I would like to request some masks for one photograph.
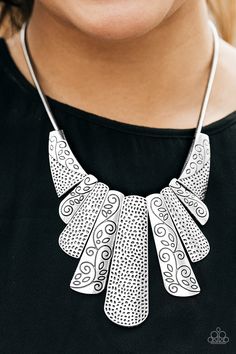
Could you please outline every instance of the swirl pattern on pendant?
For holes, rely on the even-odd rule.
[[[210,160],[210,145],[209,138],[208,134],[200,133],[198,137],[194,140],[188,156],[185,163],[184,167],[179,178],[180,179],[188,177],[193,175],[201,170]]]
[[[208,134],[200,133],[194,141],[187,158],[180,176],[178,179],[184,186],[197,196],[200,200],[204,200],[207,189],[209,177],[210,169],[210,143]]]
[[[165,289],[169,294],[180,297],[187,297],[196,295],[201,291],[190,264],[184,249],[182,245],[165,203],[164,198],[161,194],[152,194],[147,197],[148,210],[154,238],[158,259]]]
[[[49,153],[49,158],[51,173],[56,191],[59,198],[62,195],[74,186],[79,183],[84,179],[87,174],[86,173],[73,154],[62,130],[55,130],[50,132],[49,137],[48,149]]]
[[[167,188],[162,189],[161,194],[164,198],[164,200],[170,214],[176,228],[182,240],[192,262],[197,262],[204,258],[209,253],[210,247],[208,241],[190,215],[171,189],[170,187],[165,187]]]
[[[106,283],[113,250],[120,212],[124,196],[122,193],[115,191],[109,191],[107,195],[96,222],[91,233],[71,282],[70,287],[75,291],[88,294],[96,294],[102,292]]]
[[[76,212],[81,206],[90,192],[91,192],[94,187],[97,180],[93,175],[86,175],[86,176],[62,201],[59,206],[59,214],[62,220],[67,224]]]
[[[204,200],[207,190],[209,177],[210,169],[210,161],[208,161],[201,170],[200,170],[193,175],[189,176],[190,177],[180,178],[178,179],[180,183],[197,196],[200,200]]]
[[[49,155],[50,155],[57,161],[62,165],[72,171],[82,174],[86,174],[86,173],[73,154],[62,130],[55,130],[50,132],[49,137]]]
[[[203,226],[208,220],[209,216],[208,208],[199,198],[184,187],[178,180],[174,178],[169,184],[172,190],[179,199],[183,204],[192,214]]]
[[[107,193],[109,189],[105,184],[98,182],[90,193],[87,197],[85,201],[75,214],[62,232],[59,238],[59,244],[63,251],[72,257],[79,258],[88,239],[89,235],[92,230],[97,218]]]
[[[104,307],[105,313],[110,320],[115,323],[122,326],[135,326],[140,324],[147,318],[149,310],[148,287],[148,220],[146,198],[131,195],[124,198],[118,228],[110,270]]]

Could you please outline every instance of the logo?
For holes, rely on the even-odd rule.
[[[227,337],[226,332],[220,329],[222,328],[218,327],[217,326],[216,330],[210,332],[210,335],[207,339],[208,343],[213,344],[227,344],[229,341],[229,337]]]

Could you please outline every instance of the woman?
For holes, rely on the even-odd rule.
[[[0,61],[1,81],[0,85],[1,139],[1,201],[0,205],[1,267],[1,329],[0,352],[5,354],[82,353],[212,353],[212,337],[225,337],[221,352],[235,353],[235,277],[236,149],[236,50],[220,38],[218,63],[202,131],[209,136],[211,145],[211,165],[208,189],[204,202],[210,213],[209,222],[201,228],[212,249],[205,259],[191,266],[202,290],[197,296],[183,297],[172,296],[164,290],[162,260],[158,259],[152,232],[153,225],[149,225],[148,257],[149,265],[149,315],[138,325],[128,328],[109,320],[103,310],[105,290],[91,297],[76,289],[69,289],[69,283],[79,261],[64,254],[58,246],[58,238],[65,226],[58,214],[58,201],[50,174],[47,148],[49,132],[53,130],[31,75],[27,55],[23,50],[25,44],[38,81],[60,128],[64,130],[73,152],[85,170],[110,187],[127,195],[138,195],[143,203],[147,195],[161,192],[171,179],[180,175],[193,138],[210,73],[216,48],[214,44],[205,1],[183,0],[153,1],[83,1],[35,0],[32,12],[28,1],[20,1],[27,22],[26,37],[20,32],[0,41]],[[123,256],[128,248],[126,243],[121,251],[121,263],[127,264],[127,274],[117,268],[118,284],[110,284],[110,292],[115,299],[117,294],[112,292],[115,286],[118,293],[130,286],[130,304],[141,279],[135,278],[132,284],[128,284],[133,259]],[[120,301],[115,304],[119,317]],[[128,320],[134,314],[126,312]],[[124,243],[129,241],[123,232]],[[137,265],[133,272],[140,272]]]

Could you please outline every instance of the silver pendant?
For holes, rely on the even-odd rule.
[[[112,261],[107,288],[104,309],[105,313],[111,321],[122,326],[132,327],[138,325],[144,321],[148,315],[149,309],[148,286],[148,219],[146,199],[139,196],[127,196],[124,199],[119,222]]]
[[[177,230],[192,262],[197,262],[204,258],[209,253],[210,247],[208,241],[190,215],[176,196],[169,186],[161,190],[161,194],[164,198],[165,203],[167,207],[172,219]]]
[[[97,181],[96,177],[92,175],[86,175],[86,177],[67,195],[62,201],[59,206],[59,214],[61,218],[66,224],[69,222],[76,212],[81,206],[86,199],[87,197],[94,187]]]
[[[60,235],[59,240],[59,244],[63,251],[72,257],[79,258],[88,239],[89,235],[93,228],[101,208],[109,189],[105,184],[98,182],[87,197],[84,202],[67,225]]]
[[[196,295],[201,291],[197,281],[180,240],[165,203],[164,197],[160,194],[152,194],[147,197],[148,209],[151,224],[159,263],[164,285],[167,292],[172,295],[182,297],[186,297]]]
[[[208,220],[209,216],[209,212],[207,206],[196,196],[188,190],[176,179],[172,179],[169,185],[170,186],[172,190],[182,203],[186,209],[188,209],[190,212],[197,220],[201,225],[204,225]]]
[[[62,130],[55,130],[49,133],[49,144],[48,148],[49,152],[49,158],[51,173],[56,191],[58,196],[59,197],[65,193],[74,186],[80,182],[86,177],[86,173],[81,166],[74,156],[70,148]]]
[[[204,134],[205,133],[200,133],[194,140],[188,156],[178,181],[194,194],[201,200],[204,200],[207,189],[209,177],[210,169],[210,144],[208,135]]]
[[[174,296],[185,297],[197,295],[200,291],[199,285],[186,255],[182,241],[189,255],[192,262],[199,261],[206,256],[210,248],[207,240],[192,218],[192,216],[203,225],[207,222],[209,215],[207,207],[202,201],[206,191],[209,174],[210,158],[209,140],[202,134],[195,140],[183,170],[179,179],[172,179],[168,187],[164,188],[160,194],[153,194],[145,198],[137,196],[125,196],[121,193],[116,191],[110,191],[106,185],[97,181],[96,177],[86,174],[80,164],[77,173],[65,159],[59,159],[58,156],[72,156],[73,162],[77,164],[64,135],[51,133],[51,141],[49,145],[54,153],[49,155],[53,162],[52,175],[58,196],[74,187],[70,192],[61,202],[59,208],[59,214],[62,220],[67,224],[59,238],[59,244],[63,251],[72,257],[79,258],[79,262],[72,278],[70,285],[71,289],[78,292],[88,294],[99,294],[107,286],[104,308],[105,313],[110,320],[119,325],[129,327],[136,326],[142,323],[148,315],[149,310],[148,287],[148,230],[147,215],[149,214],[159,263],[164,286],[168,293]],[[60,169],[69,174],[69,180],[65,179]],[[193,184],[196,195],[188,188]],[[200,185],[196,182],[200,174],[202,179]],[[60,147],[66,147],[66,150],[59,150]]]
[[[124,196],[122,193],[115,191],[109,191],[100,212],[81,257],[78,265],[71,282],[70,287],[75,291],[88,294],[96,294],[102,292],[106,284],[110,264],[115,240],[120,212]]]
[[[78,163],[70,149],[65,137],[62,131],[50,134],[51,139],[49,144],[52,176],[58,196],[73,188],[61,202],[59,208],[59,214],[62,220],[67,224],[59,238],[59,244],[63,251],[72,257],[79,258],[79,262],[72,278],[70,285],[71,289],[77,292],[88,294],[99,294],[107,286],[104,308],[105,313],[110,320],[119,325],[129,327],[136,326],[142,323],[148,315],[149,308],[148,289],[148,227],[147,218],[149,213],[159,263],[164,286],[168,293],[174,296],[185,297],[197,295],[200,291],[200,287],[189,262],[182,241],[192,262],[201,261],[208,253],[210,248],[207,240],[192,218],[192,216],[203,225],[207,222],[209,215],[208,210],[203,201],[206,192],[209,175],[210,157],[209,139],[204,134],[200,134],[193,144],[184,168],[179,179],[172,179],[168,187],[164,188],[159,194],[153,194],[145,198],[137,196],[125,196],[121,193],[116,191],[110,191],[106,185],[97,181],[96,177],[87,174]],[[68,174],[68,179],[64,178],[64,173]],[[196,181],[201,176],[200,184]],[[194,194],[190,188],[193,184]],[[60,157],[68,156],[69,160]]]

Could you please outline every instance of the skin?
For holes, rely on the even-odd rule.
[[[59,0],[36,0],[34,10],[28,26],[28,43],[41,85],[47,95],[57,100],[104,117],[126,123],[159,128],[191,128],[196,126],[206,83],[208,78],[213,48],[213,39],[208,23],[208,15],[205,0],[83,0],[63,2]],[[209,124],[224,117],[236,109],[236,49],[221,40],[219,64],[204,124]],[[19,40],[19,33],[7,40],[10,52],[19,69],[28,80],[32,81],[24,60]]]

